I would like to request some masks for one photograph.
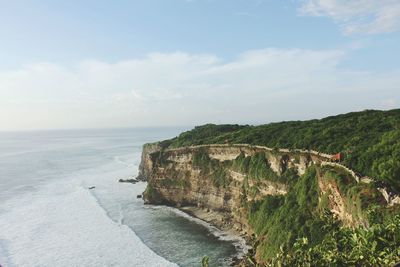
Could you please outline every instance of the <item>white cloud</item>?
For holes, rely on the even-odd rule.
[[[398,31],[400,30],[400,0],[304,0],[301,9],[301,13],[305,15],[318,16],[324,16],[332,18],[334,21],[338,23],[346,34],[362,33],[371,34],[386,33]]]
[[[278,49],[270,48],[262,50],[247,51],[233,60],[227,62],[213,55],[196,55],[178,52],[169,54],[155,53],[142,58],[110,63],[95,60],[85,61],[68,68],[56,64],[40,63],[25,66],[17,70],[0,72],[0,129],[67,128],[163,125],[185,125],[212,122],[231,122],[248,123],[295,119],[314,118],[353,110],[394,107],[400,97],[400,71],[381,73],[358,72],[342,69],[339,64],[346,56],[346,52],[338,50],[324,50]]]

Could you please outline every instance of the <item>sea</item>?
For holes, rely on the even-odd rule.
[[[200,266],[203,256],[210,257],[210,266],[229,266],[231,257],[238,253],[238,240],[199,220],[191,217],[180,211],[170,207],[146,205],[137,196],[145,190],[146,183],[118,183],[119,179],[136,178],[143,144],[177,136],[184,128],[134,128],[130,129],[64,130],[12,132],[0,132],[0,267],[35,266],[163,266]]]

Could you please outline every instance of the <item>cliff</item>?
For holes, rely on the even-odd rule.
[[[289,198],[293,197],[298,198],[304,193],[303,205],[307,211],[301,211],[298,216],[302,217],[313,216],[317,213],[322,214],[324,210],[329,210],[346,227],[355,227],[359,226],[368,227],[367,208],[371,203],[388,206],[382,194],[362,177],[358,177],[356,173],[337,163],[329,162],[332,155],[320,153],[316,151],[277,149],[243,144],[233,145],[220,144],[192,146],[172,149],[162,149],[158,143],[144,146],[139,176],[147,178],[148,185],[144,195],[145,204],[163,204],[178,207],[195,207],[203,209],[207,212],[216,212],[220,215],[218,221],[213,221],[217,226],[227,229],[232,229],[253,239],[256,244],[257,251],[256,258],[260,262],[270,255],[269,250],[273,251],[277,245],[265,240],[265,232],[264,225],[268,224],[260,210],[270,199],[277,199],[284,207],[284,197]],[[294,205],[300,205],[299,199]],[[318,226],[310,226],[308,232],[312,228]]]
[[[149,178],[151,174],[153,169],[153,164],[152,160],[150,156],[153,153],[161,150],[161,148],[158,143],[155,143],[151,144],[147,144],[143,145],[141,160],[139,167],[139,173],[136,179],[139,180],[146,181],[148,176]]]

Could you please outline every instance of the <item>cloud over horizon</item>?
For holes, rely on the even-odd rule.
[[[300,9],[301,14],[306,15],[322,17],[328,17],[334,20],[342,29],[347,34],[354,34],[358,33],[371,34],[388,33],[398,31],[400,31],[400,2],[397,0],[335,0],[304,0]]]
[[[284,120],[313,118],[369,108],[392,108],[398,106],[400,95],[397,85],[400,84],[400,70],[385,72],[364,72],[342,68],[341,63],[346,57],[348,52],[344,50],[315,50],[266,48],[268,49],[247,51],[228,61],[211,54],[193,54],[181,52],[169,53],[153,53],[144,57],[110,63],[98,60],[86,60],[69,67],[51,63],[38,63],[27,65],[13,71],[0,71],[0,105],[2,109],[0,116],[0,130],[21,129],[121,127],[136,126],[192,125],[210,122],[221,123],[257,123]]]

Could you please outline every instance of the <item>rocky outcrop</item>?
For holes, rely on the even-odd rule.
[[[253,230],[248,221],[248,211],[250,204],[262,199],[269,195],[277,196],[287,194],[288,190],[286,177],[287,173],[294,172],[299,176],[303,175],[310,166],[316,166],[319,197],[321,209],[329,209],[346,227],[354,227],[359,225],[368,226],[359,197],[376,198],[372,200],[385,204],[385,197],[388,205],[395,205],[400,198],[390,195],[385,191],[380,192],[369,185],[372,178],[360,177],[353,171],[338,163],[331,162],[332,155],[320,153],[316,151],[279,149],[243,144],[230,145],[226,144],[192,146],[173,149],[163,149],[159,143],[144,145],[138,178],[148,180],[148,185],[143,197],[145,203],[169,205],[190,210],[194,213],[199,214],[206,220],[221,228],[233,230],[250,238],[253,234]],[[357,190],[347,190],[354,185]],[[383,195],[377,196],[376,192]]]
[[[299,175],[303,174],[310,165],[327,162],[331,156],[314,151],[279,149],[273,149],[259,146],[241,145],[206,145],[164,150],[156,144],[144,145],[140,170],[140,179],[146,178],[149,184],[144,195],[145,203],[170,205],[178,207],[193,206],[219,212],[224,215],[223,220],[225,225],[243,233],[251,234],[251,230],[247,223],[246,212],[242,209],[243,203],[260,199],[267,195],[279,195],[286,194],[287,189],[285,184],[278,179],[288,168],[296,170]],[[234,164],[239,157],[250,157],[262,154],[265,162],[271,170],[268,177],[255,177],[250,174],[241,172]],[[218,169],[206,172],[200,167],[195,164],[195,156],[204,155],[211,161],[218,162],[223,170],[225,184],[218,184],[213,177]],[[341,199],[336,197],[333,204],[339,211],[343,204]]]
[[[380,191],[388,205],[389,206],[399,205],[400,203],[400,196],[398,195],[393,194],[387,191],[387,189],[383,188],[378,188],[379,192]]]
[[[321,191],[321,195],[328,198],[330,210],[337,218],[341,220],[344,225],[350,227],[361,224],[366,223],[363,221],[361,221],[350,213],[348,208],[346,205],[346,199],[343,194],[339,189],[337,183],[333,181],[326,180],[320,176],[318,178],[318,184]]]
[[[160,151],[161,149],[160,145],[157,143],[150,143],[152,144],[147,144],[143,145],[141,160],[139,167],[139,173],[137,177],[136,176],[136,180],[142,181],[146,181],[151,174],[152,173],[153,165],[151,158],[151,154],[155,152]]]

